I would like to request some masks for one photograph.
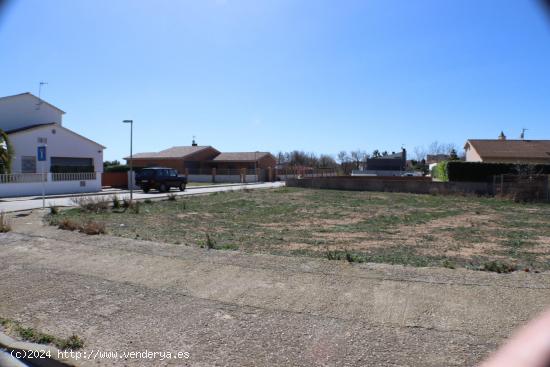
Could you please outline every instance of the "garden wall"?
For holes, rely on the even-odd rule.
[[[539,181],[527,184],[523,183],[505,182],[501,184],[497,183],[475,182],[436,182],[424,177],[361,177],[339,176],[337,177],[328,177],[293,179],[288,179],[285,184],[290,187],[299,187],[308,188],[365,191],[400,192],[423,194],[451,194],[456,193],[494,196],[496,194],[500,194],[514,198],[518,197],[522,200],[535,200],[548,201],[548,182]]]

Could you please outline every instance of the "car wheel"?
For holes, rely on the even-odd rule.
[[[166,184],[161,184],[159,187],[159,191],[162,192],[167,192],[168,190],[168,188]]]
[[[186,185],[187,184],[184,183],[180,184],[179,189],[180,191],[184,191],[186,187]]]
[[[150,188],[149,187],[146,187],[142,188],[142,189],[144,193],[148,193],[150,190]]]

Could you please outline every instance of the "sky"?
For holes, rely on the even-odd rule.
[[[550,140],[550,17],[536,0],[157,0],[12,0],[0,13],[0,97],[29,91],[37,95],[39,81],[47,82],[41,97],[65,111],[63,125],[108,147],[103,157],[109,161],[129,155],[129,126],[122,123],[123,119],[134,119],[134,152],[156,151],[178,145],[189,145],[194,135],[200,145],[211,145],[222,151],[282,151],[299,150],[336,155],[340,150],[397,151],[402,145],[410,151],[416,146],[426,146],[435,141],[463,145],[467,138],[496,138],[502,129],[509,138],[518,138],[522,128],[527,128],[526,138]]]

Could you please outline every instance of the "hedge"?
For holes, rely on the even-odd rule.
[[[491,181],[495,175],[503,175],[501,174],[512,175],[539,174],[550,174],[550,165],[545,165],[539,164],[535,165],[521,164],[499,163],[470,162],[458,161],[448,161],[439,163],[436,167],[445,167],[445,173],[442,178],[436,177],[444,181],[458,181],[481,182],[487,182]]]
[[[112,165],[104,167],[104,172],[125,172],[129,171],[129,166],[127,165]]]

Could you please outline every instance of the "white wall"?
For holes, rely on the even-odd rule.
[[[11,130],[31,125],[54,122],[62,125],[62,112],[45,103],[39,104],[40,100],[35,96],[28,94],[23,94],[16,96],[0,99],[0,129],[5,130]]]
[[[52,181],[50,174],[46,183],[45,181],[45,191],[46,195],[77,193],[83,193],[98,192],[102,190],[101,181],[101,174],[98,173],[95,180],[84,180],[84,186],[81,186],[81,181]],[[40,196],[42,193],[42,182],[32,182],[30,183],[4,183],[0,184],[0,197]]]
[[[480,156],[472,147],[468,145],[465,150],[465,160],[468,162],[481,162],[482,160]]]
[[[43,145],[38,143],[38,137],[47,138],[47,158],[46,162],[37,162],[37,173],[42,172],[43,168],[48,173],[50,169],[50,157],[57,157],[88,158],[93,158],[96,172],[103,172],[103,148],[97,144],[77,135],[62,127],[55,125],[41,127],[8,135],[14,150],[15,156],[12,162],[12,173],[21,173],[21,156],[36,156],[37,152],[37,145]],[[41,166],[45,163],[45,167]]]
[[[240,183],[240,175],[216,175],[215,182],[220,183]],[[212,175],[188,175],[188,182],[212,182]],[[245,180],[248,183],[253,182],[257,182],[257,178],[256,175],[246,175]]]

